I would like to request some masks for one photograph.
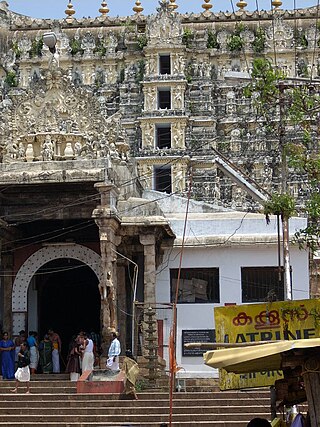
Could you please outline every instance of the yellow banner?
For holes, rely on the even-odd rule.
[[[288,301],[219,307],[214,310],[216,330],[216,342],[240,343],[258,341],[280,340],[287,339],[306,339],[320,337],[320,300],[314,299],[312,300],[304,300]],[[244,374],[231,374],[222,369],[220,373],[220,388],[224,390],[229,389],[235,389],[273,385],[276,379],[282,378],[282,371],[263,371],[263,365],[261,372]]]

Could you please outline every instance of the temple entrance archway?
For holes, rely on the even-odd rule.
[[[101,274],[100,256],[90,248],[74,244],[49,245],[32,254],[23,264],[18,272],[13,285],[12,300],[13,324],[13,334],[17,335],[20,329],[37,329],[41,337],[48,327],[56,329],[63,339],[65,349],[72,334],[76,333],[81,329],[92,329],[100,333],[100,297],[98,285]]]
[[[76,260],[68,259],[57,259],[46,264],[39,269],[36,275],[33,288],[36,293],[36,298],[30,299],[37,302],[38,313],[36,329],[41,340],[50,327],[60,335],[62,342],[62,351],[63,361],[66,362],[69,345],[73,335],[77,334],[80,331],[94,332],[96,334],[100,334],[100,306],[101,300],[98,288],[98,278],[90,268],[83,263]],[[29,302],[28,307],[28,318],[34,311]],[[27,324],[32,324],[29,320]]]

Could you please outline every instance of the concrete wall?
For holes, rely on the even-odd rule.
[[[181,330],[210,329],[215,328],[214,319],[214,307],[230,303],[241,304],[241,267],[262,266],[278,266],[277,243],[255,244],[241,244],[241,240],[235,245],[209,247],[197,246],[195,242],[193,247],[186,247],[183,255],[182,268],[214,267],[219,268],[220,294],[220,304],[207,303],[201,304],[196,303],[178,304],[177,364],[185,369],[178,374],[197,377],[217,375],[217,372],[203,365],[202,357],[182,357],[182,339]],[[308,252],[299,250],[296,246],[291,246],[290,254],[291,258],[293,286],[293,299],[307,299],[309,295],[309,283]],[[178,268],[180,259],[180,248],[175,248],[166,252],[163,263],[158,269],[156,289],[157,301],[162,303],[170,302],[170,268]],[[266,225],[261,215],[257,215],[257,221],[251,222],[253,228],[249,229],[249,224],[244,225],[252,237],[252,230],[260,238]],[[172,320],[167,309],[165,314],[159,313],[164,319],[164,340],[166,345]],[[199,229],[191,219],[189,226],[189,230],[193,229],[194,236],[199,236],[200,228],[207,231],[207,237],[209,229],[205,221],[199,224]],[[214,229],[226,234],[225,226],[229,234],[231,230],[230,222],[222,223],[218,220]],[[296,226],[303,226],[303,220],[297,220]],[[248,236],[244,232],[242,236],[244,243]],[[274,232],[276,228],[272,227],[267,229]],[[292,223],[291,229],[293,234],[295,228]],[[174,227],[175,232],[179,231],[180,227]],[[270,235],[265,234],[266,240],[270,239]]]

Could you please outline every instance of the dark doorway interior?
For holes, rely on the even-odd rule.
[[[93,332],[100,333],[100,296],[98,286],[98,279],[94,272],[86,265],[78,261],[71,259],[58,259],[45,264],[37,273],[36,285],[38,292],[38,303],[39,323],[38,327],[39,339],[42,339],[48,328],[53,328],[60,336],[62,340],[62,353],[63,361],[66,362],[66,358],[70,341],[72,336],[82,330],[89,332]]]

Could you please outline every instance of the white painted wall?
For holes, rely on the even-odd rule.
[[[188,238],[192,239],[184,250],[182,268],[210,268],[215,267],[219,268],[220,284],[220,304],[201,304],[197,303],[179,304],[177,310],[177,364],[183,368],[179,375],[192,377],[217,376],[217,371],[205,366],[201,357],[182,357],[181,333],[182,329],[214,329],[214,307],[230,303],[241,304],[241,267],[262,266],[278,266],[277,243],[270,243],[270,234],[276,235],[276,224],[274,220],[270,226],[266,226],[264,215],[256,215],[255,220],[250,213],[250,220],[241,220],[243,213],[238,213],[238,217],[227,221],[228,214],[223,218],[219,213],[216,219],[207,217],[198,218],[194,221],[192,217],[188,223],[187,232]],[[299,250],[296,246],[291,246],[290,251],[293,285],[293,299],[307,299],[309,295],[309,283],[308,252]],[[180,259],[180,247],[166,251],[162,264],[157,271],[156,296],[158,303],[170,303],[170,268],[178,268]],[[236,244],[230,244],[231,240],[225,245],[206,247],[196,243],[200,236],[228,236],[237,234],[239,239]],[[172,227],[178,238],[182,236],[183,224],[183,217],[170,221]],[[165,315],[164,326],[164,342],[168,344],[168,337],[172,319],[167,310]],[[260,240],[263,235],[268,243],[262,244],[241,244],[241,239],[248,242],[248,236],[255,234]],[[304,226],[306,220],[297,218],[293,220],[290,226],[291,234],[297,229]],[[168,360],[167,350],[164,357]]]

